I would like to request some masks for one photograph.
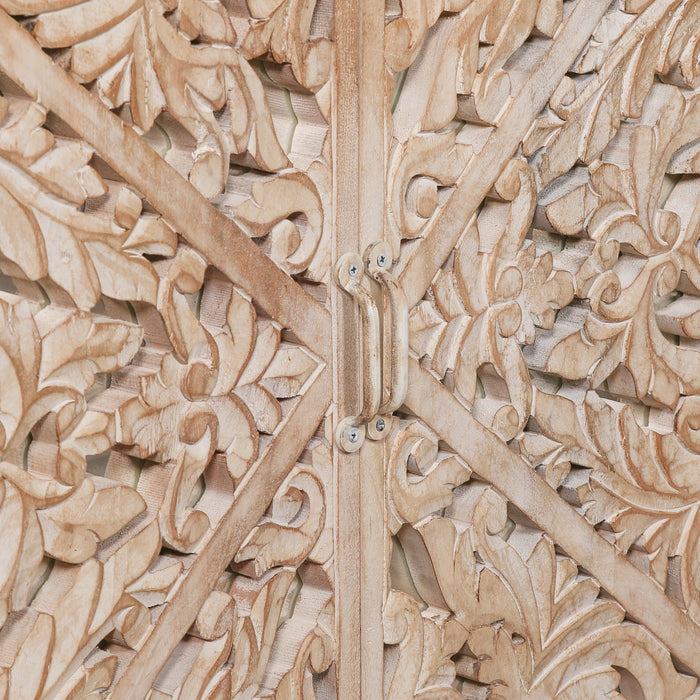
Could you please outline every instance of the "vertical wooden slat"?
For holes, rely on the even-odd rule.
[[[363,252],[367,246],[383,238],[384,185],[384,138],[383,49],[384,3],[377,0],[337,0],[335,7],[335,41],[333,130],[334,206],[334,259],[346,252]],[[358,454],[346,455],[336,451],[335,463],[337,492],[336,547],[336,620],[338,676],[338,696],[347,700],[382,697],[383,642],[382,607],[384,588],[384,512],[383,475],[384,445],[367,440]],[[359,403],[359,317],[350,299],[336,288],[331,295],[335,320],[334,341],[336,421],[357,411]]]
[[[361,16],[360,59],[360,133],[359,176],[359,242],[361,251],[384,238],[385,180],[384,146],[385,142],[385,106],[384,21],[385,3],[381,0],[360,0],[363,4]],[[386,456],[386,442],[375,442],[368,440],[361,451],[361,470],[360,474],[362,534],[362,591],[361,612],[362,638],[361,653],[362,675],[362,697],[366,700],[383,697],[383,637],[382,614],[385,591],[385,523],[384,468]]]

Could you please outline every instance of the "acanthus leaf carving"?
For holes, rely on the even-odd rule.
[[[8,274],[31,280],[50,279],[66,292],[79,308],[87,310],[95,306],[102,294],[118,299],[155,303],[158,277],[150,262],[142,254],[155,244],[163,252],[172,252],[174,233],[160,218],[142,214],[141,199],[129,192],[117,198],[115,219],[83,211],[86,200],[106,194],[106,185],[90,163],[93,151],[81,142],[56,143],[54,136],[42,126],[47,112],[36,104],[0,97],[0,110],[5,124],[0,124],[0,198],[7,213],[0,231],[0,251],[6,259],[2,266]],[[122,214],[125,198],[131,201],[131,214],[127,217]]]
[[[275,566],[298,566],[309,556],[321,533],[325,524],[326,514],[323,486],[318,476],[309,467],[297,466],[290,474],[285,483],[275,496],[270,509],[270,518],[257,525],[248,536],[236,555],[235,562],[241,562],[254,558],[256,575],[260,576],[267,570]]]
[[[400,429],[395,436],[387,471],[387,495],[391,516],[389,526],[390,532],[395,533],[403,522],[416,523],[437,509],[449,505],[452,500],[452,490],[469,479],[471,473],[468,467],[455,455],[438,458],[437,438],[432,432],[420,423],[414,422]]]
[[[578,68],[580,72],[596,72],[582,90],[578,91],[575,82],[569,77],[564,78],[550,101],[551,111],[534,122],[530,133],[524,142],[524,152],[529,156],[546,145],[538,170],[538,182],[543,187],[570,170],[578,159],[588,165],[598,159],[619,129],[622,119],[640,117],[645,99],[653,85],[655,72],[667,74],[677,62],[688,31],[698,22],[698,8],[694,4],[677,0],[652,3],[635,17],[618,10],[604,19],[583,55]],[[600,48],[611,44],[615,47],[601,55]],[[687,80],[695,81],[694,74],[686,69]]]
[[[533,32],[551,37],[555,34],[563,18],[562,0],[520,0],[514,3],[504,3],[497,0],[436,2],[432,0],[414,0],[401,5],[404,13],[387,24],[385,31],[387,45],[385,53],[388,69],[393,72],[408,70],[403,92],[412,97],[412,103],[397,111],[413,115],[420,131],[435,132],[447,126],[455,117],[478,123],[496,124],[515,86],[506,65]],[[400,115],[398,128],[401,140],[406,138],[405,114]]]
[[[28,622],[15,630],[17,650],[9,681],[9,698],[35,699],[41,697],[63,679],[77,653],[86,645],[92,645],[109,631],[112,617],[130,605],[130,597],[122,595],[126,586],[141,575],[150,565],[160,548],[160,537],[157,523],[153,522],[119,547],[102,562],[91,558],[77,568],[64,569],[57,565],[39,595],[39,606],[44,610],[27,618]],[[45,670],[43,674],[36,674],[28,667],[39,663]],[[56,598],[56,591],[66,590],[65,595]]]
[[[314,281],[325,280],[330,263],[328,244],[328,224],[325,220],[323,206],[319,189],[309,174],[295,170],[282,173],[273,179],[253,184],[252,198],[243,202],[236,210],[236,217],[248,230],[253,238],[270,236],[270,255],[288,274],[293,275],[307,271],[307,276]],[[309,168],[325,187],[327,175],[326,168],[316,160]],[[305,225],[301,224],[299,215],[304,215]]]
[[[697,392],[697,353],[689,349],[674,346],[662,334],[655,314],[654,301],[675,291],[683,272],[692,284],[700,282],[697,253],[694,244],[698,234],[697,214],[680,200],[671,199],[664,208],[658,206],[665,169],[672,155],[696,133],[698,120],[698,101],[694,98],[686,101],[676,87],[670,86],[656,93],[667,98],[664,112],[654,119],[656,129],[643,123],[632,128],[630,148],[631,170],[624,173],[616,164],[603,164],[592,173],[591,183],[601,193],[594,198],[586,226],[597,247],[613,246],[618,250],[631,249],[644,256],[644,264],[637,269],[624,257],[611,257],[612,265],[595,279],[585,292],[592,305],[582,330],[563,339],[552,350],[545,367],[569,379],[590,378],[592,386],[597,387],[621,365],[630,372],[638,398],[650,397],[670,407],[682,395]],[[654,103],[648,103],[649,119],[654,118]]]
[[[420,570],[419,557],[427,553],[435,567],[435,578],[417,576],[414,581],[424,599],[435,599],[429,588],[433,584],[454,618],[443,619],[442,643],[438,648],[448,671],[445,685],[451,689],[457,672],[463,692],[488,692],[499,698],[554,698],[589,697],[612,691],[619,685],[619,667],[631,674],[646,694],[686,699],[696,681],[678,674],[664,648],[642,627],[624,622],[625,612],[616,602],[599,597],[600,588],[590,577],[580,576],[578,567],[570,558],[556,554],[553,543],[545,536],[537,535],[508,518],[507,502],[491,488],[472,481],[443,515],[434,514],[416,526],[425,549],[418,548],[402,537],[411,572]],[[385,642],[391,645],[400,643],[398,661],[390,687],[403,697],[430,697],[429,684],[419,681],[418,671],[430,656],[428,651],[430,620],[439,619],[437,607],[422,611],[414,596],[393,590],[385,609]],[[435,697],[452,697],[443,686]],[[457,627],[448,636],[449,624]]]
[[[62,3],[57,7],[11,2],[6,8],[11,12],[27,15],[37,14],[31,33],[46,48],[72,48],[70,70],[82,82],[97,80],[99,96],[113,108],[128,102],[135,125],[145,132],[149,131],[162,110],[167,110],[197,142],[189,179],[205,196],[212,197],[224,188],[228,171],[230,154],[248,153],[259,166],[272,171],[286,167],[288,160],[276,137],[266,96],[259,78],[237,49],[222,45],[235,39],[235,33],[224,7],[208,0],[185,0],[173,6],[150,0],[109,7],[99,0],[86,4]],[[231,112],[230,126],[224,130],[213,114],[228,105]],[[174,27],[165,15],[178,7],[179,28]],[[192,45],[193,38],[205,45]]]
[[[284,0],[269,2],[258,0],[248,0],[248,5],[251,15],[250,26],[242,42],[242,53],[247,58],[253,58],[269,53],[276,63],[289,63],[296,79],[302,87],[314,92],[318,91],[329,81],[331,66],[331,42],[325,37],[311,38],[310,33],[313,14],[318,0]]]
[[[68,563],[81,563],[96,554],[98,542],[105,540],[115,534],[146,509],[146,505],[140,495],[131,488],[121,485],[96,489],[93,479],[85,479],[73,495],[56,505],[38,511],[45,552],[56,559]]]
[[[555,268],[555,261],[550,251],[538,255],[536,243],[525,241],[535,210],[535,184],[532,169],[522,160],[513,160],[494,186],[502,201],[488,201],[478,216],[470,221],[451,261],[438,274],[432,286],[432,300],[423,302],[411,312],[411,341],[417,350],[430,350],[432,368],[442,377],[451,372],[455,389],[472,405],[476,416],[506,439],[511,439],[523,428],[530,414],[531,380],[521,346],[535,343],[536,327],[553,328],[556,310],[567,305],[575,293],[570,271]],[[481,386],[486,396],[479,396]]]
[[[542,434],[526,433],[519,440],[524,454],[534,463],[545,465],[548,480],[556,487],[568,484],[592,524],[606,523],[613,533],[616,545],[623,553],[630,554],[632,549],[645,552],[647,571],[666,588],[675,557],[680,563],[680,589],[683,603],[690,615],[697,618],[700,593],[694,562],[697,557],[697,503],[700,486],[695,475],[699,459],[692,441],[689,446],[683,442],[683,428],[694,414],[694,403],[690,401],[678,412],[677,423],[680,432],[662,433],[640,426],[630,406],[606,402],[590,390],[579,404],[565,397],[537,391],[533,413]],[[590,477],[575,486],[571,465],[590,468]]]

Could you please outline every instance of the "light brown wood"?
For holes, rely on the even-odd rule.
[[[686,0],[0,0],[0,700],[174,700],[583,699],[700,699],[700,37],[700,2]],[[357,269],[336,275],[338,261],[350,253]],[[354,417],[352,439],[338,430]]]
[[[386,697],[602,697],[611,692],[634,698],[696,697],[700,632],[697,610],[697,447],[692,430],[698,374],[694,327],[698,224],[693,143],[700,134],[696,103],[697,50],[686,43],[698,33],[698,5],[685,2],[601,3],[581,1],[574,3],[469,3],[455,15],[440,15],[441,8],[405,6],[386,31],[411,27],[411,39],[387,59],[390,70],[405,70],[394,103],[387,221],[403,266],[400,279],[411,305],[411,370],[402,423],[394,427],[386,485],[393,545],[390,593],[385,611]]]
[[[312,674],[326,673],[333,660],[332,510],[325,506],[332,487],[329,442],[322,429],[331,399],[330,316],[311,292],[324,292],[330,264],[325,204],[329,197],[328,159],[318,138],[298,143],[285,155],[275,136],[269,102],[259,77],[235,50],[194,48],[189,39],[231,41],[234,30],[223,10],[202,2],[181,7],[179,33],[152,7],[129,8],[130,17],[112,28],[107,13],[93,26],[85,7],[42,7],[31,37],[3,12],[0,60],[4,72],[2,114],[7,187],[1,189],[12,218],[3,218],[4,328],[8,379],[19,393],[7,415],[3,480],[3,628],[3,693],[10,697],[82,697],[108,691],[112,698],[248,696],[270,692],[296,698],[308,685]],[[236,211],[234,220],[206,201],[225,187],[230,153],[247,151],[265,169],[289,168],[290,158],[305,165],[259,182],[247,179],[218,198],[219,207]],[[226,104],[213,94],[178,93],[177,80],[195,88],[198,70],[225,83],[232,126],[224,133],[212,113]],[[167,122],[172,140],[165,161],[128,122],[147,132],[162,109],[197,140],[194,146],[175,123]],[[37,41],[46,46],[73,46],[70,74],[41,51]],[[130,93],[116,44],[132,31]],[[320,97],[311,130],[322,131],[324,100]],[[132,108],[117,117],[108,110],[126,98]],[[92,95],[77,83],[100,75]],[[45,125],[48,110],[65,122]],[[289,218],[297,211],[307,217],[300,227]],[[306,289],[288,274],[307,274]]]

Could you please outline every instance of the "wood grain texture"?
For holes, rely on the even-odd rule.
[[[0,0],[0,699],[241,700],[599,698],[696,700],[700,695],[700,345],[700,4],[694,0],[245,0]],[[374,419],[353,455],[339,449],[336,426],[367,402],[387,406],[393,367],[404,366],[406,337],[410,348],[407,399],[380,429]],[[373,298],[381,322],[371,326],[334,279],[335,264],[347,252],[363,260],[371,249],[386,254],[355,270],[366,301]]]
[[[700,628],[667,597],[661,587],[637,569],[565,502],[556,493],[531,467],[475,420],[453,395],[413,360],[411,364],[410,394],[407,398],[407,407],[420,414],[437,436],[449,444],[471,470],[495,486],[501,494],[546,533],[570,556],[594,576],[625,608],[636,620],[644,624],[698,675],[700,671],[695,651],[700,643]],[[468,470],[461,467],[461,478],[443,476],[443,484],[456,484],[468,477]],[[417,522],[422,518],[414,516],[410,519]],[[440,462],[442,469],[446,468],[445,462]]]
[[[245,50],[222,49],[236,34],[223,6],[191,1],[178,8],[178,27],[168,24],[161,6],[44,5],[3,7],[13,13],[35,13],[30,35],[2,10],[0,123],[3,215],[1,224],[3,364],[13,388],[3,405],[2,538],[3,559],[0,695],[9,698],[72,697],[180,698],[326,695],[335,685],[333,533],[335,494],[326,416],[332,397],[329,314],[323,305],[330,264],[329,231],[330,168],[326,98],[314,96],[327,82],[328,40],[309,41],[310,4],[300,18],[278,16],[256,40],[253,29],[265,25],[264,8],[255,8]],[[265,41],[274,49],[283,34],[286,47],[279,60],[292,58],[303,85],[287,88],[261,79],[248,62]],[[284,150],[273,125],[272,106],[287,94],[287,137]],[[241,155],[241,179],[229,182],[230,158]],[[69,61],[52,60],[40,46],[63,50]],[[306,33],[301,54],[290,46],[299,31]],[[262,169],[260,175],[246,173],[244,163]]]
[[[96,98],[91,96],[47,57],[23,30],[3,10],[0,19],[3,35],[8,39],[2,43],[2,70],[32,96],[41,98],[41,104],[54,112],[79,133],[124,180],[140,192],[166,219],[181,234],[204,254],[208,262],[224,272],[263,305],[268,314],[293,330],[308,346],[320,349],[329,346],[330,330],[327,312],[310,296],[279,271],[276,265],[260,251],[234,222],[206,202],[205,198],[186,182],[131,129],[118,119]],[[267,285],[259,284],[260,279],[275,280]],[[308,322],[297,324],[308,313]]]
[[[386,697],[596,697],[611,693],[629,697],[696,697],[700,622],[697,616],[697,450],[693,435],[698,354],[695,339],[697,236],[695,142],[698,136],[697,109],[697,5],[664,0],[639,3],[420,3],[390,13],[388,71],[396,72],[388,147],[387,225],[403,268],[400,279],[410,304],[411,376],[402,421],[394,427],[386,479],[392,561],[385,616]]]

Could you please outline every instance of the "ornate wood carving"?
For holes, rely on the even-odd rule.
[[[387,224],[404,266],[400,277],[411,303],[412,366],[406,420],[394,429],[386,481],[388,529],[392,536],[390,578],[384,613],[388,697],[559,697],[696,697],[699,641],[697,562],[698,450],[694,433],[698,369],[693,322],[697,312],[697,168],[693,165],[700,128],[697,118],[698,6],[690,2],[580,2],[572,3],[517,2],[407,5],[387,24],[387,69],[395,74],[388,156]]]
[[[700,4],[694,0],[407,0],[385,4],[289,0],[0,0],[0,699],[107,698],[118,700],[377,698],[700,698],[699,438],[700,237]],[[332,267],[342,252],[360,252],[384,236],[410,308],[409,390],[383,441],[367,440],[356,456],[339,455],[333,429],[359,395],[359,320],[332,285]]]
[[[45,697],[184,698],[315,697],[334,688],[333,479],[328,425],[330,324],[323,302],[330,263],[329,233],[330,171],[328,111],[328,39],[309,40],[310,3],[307,8],[256,8],[235,14],[219,3],[108,5],[98,3],[3,4],[8,13],[24,16],[23,27],[2,13],[0,125],[3,212],[0,230],[3,377],[9,389],[2,392],[0,697],[24,699]],[[290,61],[299,81],[269,67]]]

